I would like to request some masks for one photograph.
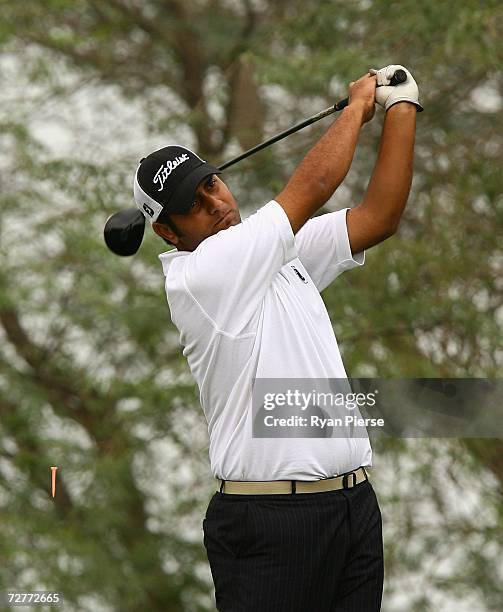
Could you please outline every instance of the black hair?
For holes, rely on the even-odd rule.
[[[170,228],[173,232],[179,236],[181,232],[179,230],[168,214],[163,211],[159,217],[158,216],[157,222]],[[174,246],[172,242],[165,238],[161,236],[162,240],[167,244],[171,246]]]

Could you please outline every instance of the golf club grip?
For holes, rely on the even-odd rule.
[[[401,69],[397,69],[393,75],[390,80],[390,85],[395,86],[406,81],[407,79],[407,75],[405,71]],[[339,111],[346,107],[349,102],[349,97],[340,101],[334,105],[334,110]]]

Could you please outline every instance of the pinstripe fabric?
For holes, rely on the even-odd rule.
[[[375,493],[368,480],[348,490],[292,495],[233,495],[216,492],[211,499],[203,523],[204,541],[215,587],[216,607],[221,612],[374,612],[380,610],[383,585],[383,554],[381,514]]]

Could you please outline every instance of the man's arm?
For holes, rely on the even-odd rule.
[[[377,161],[363,201],[347,213],[347,227],[352,253],[358,253],[379,243],[395,233],[407,201],[411,186],[413,169],[413,156],[416,122],[416,106],[408,102],[400,102],[395,104],[386,112]]]
[[[294,233],[296,233],[319,208],[324,205],[344,179],[351,165],[358,138],[362,125],[373,117],[374,113],[376,78],[367,74],[349,85],[350,100],[349,104],[320,140],[308,153],[296,169],[285,188],[275,199],[286,212]]]

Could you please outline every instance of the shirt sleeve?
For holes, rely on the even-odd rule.
[[[272,200],[242,222],[205,239],[187,259],[184,276],[186,289],[218,330],[234,335],[239,334],[251,319],[262,301],[275,276],[284,265],[297,257],[295,245],[295,238],[288,218],[284,210],[276,201]]]
[[[347,229],[346,214],[349,208],[338,211],[324,214],[309,220],[296,234],[295,241],[298,257],[308,272],[315,285],[320,292],[324,289],[338,276],[344,271],[365,264],[365,251],[352,255]]]

